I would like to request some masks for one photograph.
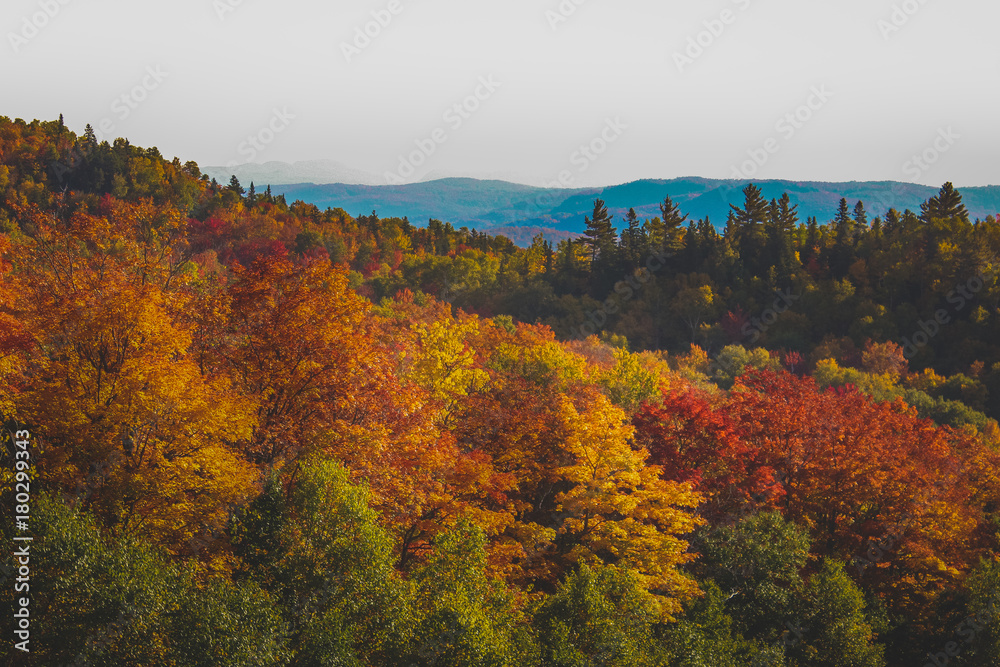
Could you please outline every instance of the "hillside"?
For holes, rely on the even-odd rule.
[[[158,149],[76,135],[61,123],[0,119],[0,543],[0,600],[8,608],[6,664],[129,667],[293,667],[336,664],[363,667],[658,667],[672,665],[809,667],[943,664],[961,627],[963,665],[996,665],[999,647],[1000,574],[1000,221],[971,219],[963,192],[946,183],[913,209],[876,214],[844,198],[818,219],[803,220],[792,199],[747,184],[725,229],[686,220],[684,205],[665,196],[650,219],[632,216],[616,229],[604,200],[590,200],[584,237],[553,243],[535,236],[527,247],[437,219],[353,215],[231,180],[216,184],[194,162],[163,158]],[[471,208],[470,183],[449,181],[439,205]],[[502,203],[510,188],[472,183]],[[647,185],[635,184],[617,195],[643,200]]]

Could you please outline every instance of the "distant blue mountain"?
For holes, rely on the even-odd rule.
[[[285,194],[289,202],[299,199],[323,208],[341,208],[353,215],[368,214],[375,210],[380,217],[407,217],[415,224],[425,224],[431,218],[483,231],[503,229],[504,235],[514,237],[517,229],[546,230],[546,236],[559,238],[582,233],[585,228],[584,218],[592,212],[595,197],[604,200],[619,226],[629,207],[634,208],[642,220],[659,215],[658,205],[669,195],[692,220],[707,218],[718,227],[724,227],[730,205],[742,203],[742,190],[749,181],[717,180],[693,177],[668,180],[645,180],[609,187],[577,189],[546,189],[499,181],[453,178],[396,186],[389,185],[303,184],[273,186],[273,192]],[[889,181],[836,183],[781,181],[752,181],[761,188],[767,199],[778,198],[787,191],[803,222],[808,216],[816,216],[822,223],[833,218],[841,198],[847,198],[852,208],[859,199],[865,203],[870,218],[884,214],[889,208],[919,210],[920,204],[936,194],[937,188]],[[959,188],[973,219],[1000,214],[1000,186]]]

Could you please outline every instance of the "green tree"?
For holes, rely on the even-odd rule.
[[[292,665],[393,663],[394,657],[403,654],[410,628],[407,588],[394,569],[393,539],[379,524],[376,512],[370,508],[370,493],[366,488],[349,483],[347,471],[334,461],[304,462],[287,504],[279,498],[280,488],[273,480],[258,499],[234,523],[234,548],[245,560],[245,574],[260,579],[261,585],[282,602],[291,630],[291,645],[295,653]]]
[[[808,559],[810,542],[807,531],[783,519],[778,512],[762,512],[745,518],[732,527],[722,525],[705,531],[697,543],[703,556],[702,571],[715,582],[728,597],[726,609],[741,634],[750,639],[759,639],[769,644],[780,639],[785,630],[784,623],[796,617],[796,600],[802,589],[801,573]]]
[[[832,560],[824,560],[819,570],[811,579],[805,591],[803,628],[798,631],[802,636],[786,636],[790,654],[801,659],[804,664],[817,667],[884,667],[884,648],[875,642],[875,634],[866,617],[864,595],[847,575],[842,563]]]
[[[661,218],[664,228],[662,245],[656,249],[668,252],[678,252],[683,246],[685,228],[684,223],[689,218],[687,214],[682,215],[679,207],[668,195],[659,206],[661,213]]]
[[[926,223],[930,223],[933,219],[944,220],[956,219],[969,223],[969,213],[963,202],[962,196],[950,181],[943,185],[938,194],[921,205],[921,220]]]
[[[617,231],[612,225],[613,216],[610,216],[603,200],[597,199],[594,204],[592,216],[585,218],[586,227],[584,242],[590,250],[592,262],[596,263],[599,257],[606,261],[611,258],[607,257],[613,253],[617,240]]]
[[[581,564],[578,571],[570,574],[555,593],[544,601],[535,617],[535,622],[542,648],[542,664],[553,667],[641,667],[663,664],[657,659],[660,649],[652,632],[658,618],[651,597],[627,570],[608,566],[593,568]]]
[[[419,618],[411,644],[412,664],[440,667],[463,667],[470,665],[489,667],[501,667],[530,664],[536,649],[532,643],[525,615],[517,608],[514,597],[503,582],[487,575],[486,537],[482,530],[470,523],[460,522],[456,527],[436,538],[433,553],[424,566],[415,571],[412,579],[415,589],[415,612]]]

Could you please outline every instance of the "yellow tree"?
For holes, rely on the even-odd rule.
[[[15,402],[18,418],[33,425],[45,445],[43,472],[46,480],[62,485],[97,510],[106,524],[125,534],[139,532],[179,550],[205,521],[223,521],[224,505],[241,501],[251,489],[254,474],[227,445],[247,437],[252,421],[241,401],[232,396],[226,377],[204,377],[189,353],[191,333],[172,316],[185,308],[185,292],[167,288],[177,273],[157,232],[143,229],[143,215],[156,216],[155,211],[134,209],[99,217],[77,212],[65,223],[32,213],[26,223],[34,235],[19,245],[15,273],[19,290],[18,313],[34,336],[25,367],[26,381]],[[81,477],[95,468],[102,473],[80,486]]]
[[[679,536],[690,533],[700,522],[688,509],[695,508],[701,499],[688,485],[664,481],[659,467],[645,464],[649,453],[632,445],[633,427],[627,424],[625,413],[600,394],[588,398],[588,408],[581,410],[566,397],[562,402],[560,414],[567,432],[563,447],[569,458],[568,464],[556,470],[567,487],[554,498],[562,520],[554,538],[555,549],[570,562],[598,561],[623,565],[634,571],[647,588],[660,594],[662,615],[668,616],[680,610],[680,601],[697,593],[696,584],[679,570],[677,566],[693,558],[687,551],[688,544]]]

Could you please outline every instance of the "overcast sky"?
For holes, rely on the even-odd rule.
[[[649,178],[745,176],[802,180],[898,180],[938,185],[947,180],[966,186],[1000,183],[1000,39],[1000,3],[995,0],[526,0],[376,0],[338,2],[302,0],[5,0],[0,5],[0,116],[52,119],[63,113],[70,128],[81,133],[88,122],[144,146],[207,166],[252,161],[331,159],[374,174],[397,173],[411,180],[440,175],[498,176],[538,184],[563,179],[573,186],[607,185]],[[370,42],[356,38],[376,12],[386,26],[369,25]]]

